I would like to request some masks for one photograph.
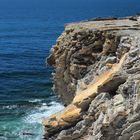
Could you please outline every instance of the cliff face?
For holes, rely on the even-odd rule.
[[[67,107],[63,110],[53,115],[48,118],[44,119],[43,123],[45,127],[45,138],[52,140],[80,140],[84,139],[95,140],[130,140],[140,140],[140,114],[139,110],[140,106],[140,17],[136,16],[137,17],[132,17],[120,19],[100,19],[92,21],[86,21],[69,24],[66,25],[65,30],[59,38],[51,50],[51,53],[46,63],[55,67],[55,73],[53,73],[54,89],[55,92]]]

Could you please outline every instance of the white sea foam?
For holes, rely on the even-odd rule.
[[[2,109],[13,109],[17,108],[17,105],[5,105],[7,106],[3,106]]]
[[[40,99],[32,99],[34,100],[29,100],[29,102],[34,103],[43,101]]]
[[[49,106],[48,107],[46,103],[43,103],[41,107],[37,110],[34,112],[28,115],[25,119],[26,122],[31,123],[42,123],[43,118],[45,118],[51,115],[52,114],[53,114],[62,110],[64,107],[62,104],[55,102],[51,102],[51,105]]]

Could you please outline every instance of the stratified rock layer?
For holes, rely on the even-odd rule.
[[[46,63],[55,67],[55,73],[53,73],[54,89],[55,92],[64,103],[66,106],[64,110],[53,115],[48,118],[44,119],[43,123],[45,127],[45,138],[52,140],[130,140],[140,140],[140,74],[140,18],[137,16],[133,17],[129,17],[120,19],[111,18],[113,19],[100,19],[92,21],[86,21],[69,24],[66,25],[65,30],[59,38],[51,50],[51,53]]]

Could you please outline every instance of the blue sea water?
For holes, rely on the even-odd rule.
[[[49,115],[62,109],[63,105],[59,101],[54,95],[51,89],[52,83],[50,79],[53,68],[46,66],[45,61],[46,57],[49,55],[49,51],[51,47],[55,42],[57,38],[63,30],[63,25],[67,23],[87,19],[95,17],[110,16],[126,16],[133,15],[140,12],[140,1],[136,0],[110,0],[106,1],[102,0],[71,0],[67,1],[61,0],[33,0],[24,0],[20,0],[20,2],[15,0],[0,0],[0,140],[41,140],[43,136],[43,128],[41,124],[43,118]]]

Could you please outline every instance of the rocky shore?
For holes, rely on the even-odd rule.
[[[54,91],[65,105],[65,109],[43,120],[43,124],[45,128],[45,139],[50,140],[140,140],[140,17],[135,15],[134,17],[118,18],[101,18],[78,22],[65,25],[65,30],[57,40],[55,45],[52,47],[50,56],[47,59],[47,63],[55,68],[55,73],[51,74],[53,75]]]

